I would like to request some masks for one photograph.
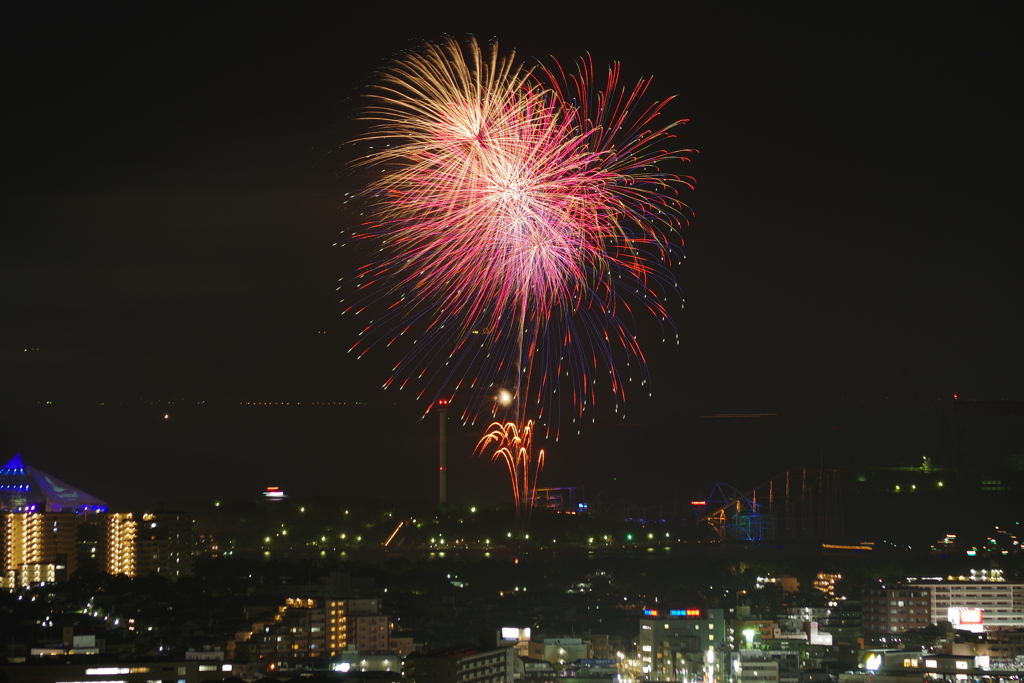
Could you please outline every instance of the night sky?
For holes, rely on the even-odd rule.
[[[594,424],[551,444],[543,485],[581,485],[638,500],[683,499],[715,480],[749,486],[788,466],[916,465],[925,454],[941,462],[956,448],[995,463],[1024,450],[1020,415],[973,420],[964,443],[951,445],[947,421],[951,397],[1024,400],[1024,278],[1021,260],[1019,93],[1024,59],[1009,6],[916,6],[916,11],[833,4],[802,7],[625,3],[601,12],[579,3],[475,3],[466,5],[338,2],[310,4],[10,3],[3,11],[4,173],[0,243],[0,462],[20,452],[25,461],[119,507],[198,497],[244,497],[276,484],[295,494],[430,498],[436,495],[436,421],[412,395],[379,389],[397,358],[380,348],[358,362],[345,353],[357,334],[354,321],[342,317],[335,287],[364,257],[358,250],[331,246],[356,219],[342,201],[360,182],[350,168],[363,93],[391,58],[423,41],[472,34],[532,59],[571,61],[589,51],[598,66],[619,60],[629,81],[653,75],[655,97],[677,95],[668,114],[691,121],[679,131],[681,145],[701,150],[687,169],[698,184],[685,198],[696,215],[684,232],[686,260],[675,270],[687,302],[676,318],[682,345],[663,344],[642,325],[639,336],[654,380],[652,396],[629,394],[626,423],[613,426],[599,407]],[[503,468],[468,455],[481,430],[450,425],[451,500],[487,502],[508,498]],[[701,414],[778,413],[767,423],[714,424]],[[267,400],[303,406],[242,406]]]

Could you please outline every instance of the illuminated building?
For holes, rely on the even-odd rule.
[[[1024,583],[1011,583],[1004,580],[999,570],[971,571],[970,575],[920,580],[908,580],[907,585],[928,592],[931,624],[946,620],[953,622],[960,630],[991,631],[1024,627]]]
[[[348,616],[352,643],[360,653],[381,653],[390,651],[390,621],[388,616],[379,615]]]
[[[531,637],[531,627],[522,628],[516,627],[502,627],[498,632],[497,646],[502,647],[512,647],[515,651],[517,656],[521,658],[529,658],[529,648]]]
[[[552,664],[557,670],[562,671],[566,665],[577,660],[591,657],[589,644],[585,643],[578,637],[542,637],[534,635],[529,642],[529,658],[546,661]]]
[[[779,662],[766,659],[756,659],[742,658],[735,660],[737,663],[736,669],[737,679],[739,683],[757,683],[762,680],[766,683],[774,683],[779,681]]]
[[[511,647],[482,651],[473,649],[451,650],[425,654],[415,653],[406,659],[405,665],[404,678],[412,683],[513,683],[516,657]]]
[[[865,587],[862,593],[862,628],[865,641],[871,648],[877,643],[886,646],[892,646],[901,642],[900,633],[909,629],[917,629],[927,627],[931,622],[930,597],[928,590],[904,585],[889,587],[879,584]]]
[[[191,575],[194,545],[193,525],[194,521],[191,516],[180,513],[111,513],[106,516],[106,541],[105,570],[112,575],[143,576],[153,573],[173,579]]]
[[[819,572],[816,577],[813,583],[814,588],[828,596],[831,602],[835,600],[835,585],[842,578],[840,574],[832,573],[823,573]],[[830,602],[830,606],[833,606]]]
[[[17,587],[64,580],[76,570],[77,526],[88,514],[107,510],[103,502],[43,472],[24,463],[19,453],[0,467],[0,510],[4,510],[3,521],[3,575],[0,579],[0,586],[12,590]]]
[[[47,583],[66,580],[76,570],[76,552],[77,528],[80,518],[73,513],[23,512],[10,512],[3,516],[3,567],[4,571],[3,586],[9,589],[43,582]]]
[[[107,511],[104,502],[77,489],[39,470],[24,463],[19,453],[12,458],[0,468],[0,510],[11,512],[72,512],[82,514]]]
[[[725,650],[728,645],[724,609],[644,609],[644,617],[640,619],[640,633],[637,640],[638,656],[642,662],[643,672],[650,680],[665,681],[678,681],[700,679],[711,681],[720,679],[716,673],[722,664],[715,662],[714,651]]]
[[[259,660],[267,664],[278,666],[303,662],[310,659],[328,657],[333,658],[354,647],[356,652],[362,655],[381,655],[391,653],[391,621],[389,616],[380,614],[380,601],[376,599],[352,599],[288,598],[285,605],[279,606],[271,619],[255,622],[251,633],[236,634],[236,639],[229,644],[229,649],[237,649],[239,641],[253,644]]]
[[[359,672],[394,672],[398,674],[402,674],[402,656],[397,653],[387,653],[375,654],[359,653],[355,645],[350,645],[338,654],[332,666],[332,670],[340,673]]]
[[[202,683],[206,681],[220,681],[231,672],[230,666],[224,671],[222,664],[194,661],[172,661],[117,663],[106,664],[67,662],[26,666],[22,664],[0,666],[0,678],[15,683],[87,682],[96,683],[150,683],[154,681],[164,681],[178,683]]]

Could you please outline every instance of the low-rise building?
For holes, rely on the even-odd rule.
[[[410,656],[405,663],[405,678],[412,683],[511,683],[514,679],[516,657],[512,648],[501,648],[492,650],[460,649],[431,653],[417,653]]]

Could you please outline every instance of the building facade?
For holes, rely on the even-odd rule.
[[[865,642],[871,646],[891,646],[901,642],[899,634],[909,629],[923,628],[931,624],[931,597],[929,589],[902,584],[890,587],[880,584],[871,584],[862,590],[862,626]]]
[[[405,678],[412,683],[512,683],[514,679],[516,658],[512,648],[499,648],[500,649],[482,651],[473,649],[444,651],[439,653],[413,654],[405,662]]]
[[[929,606],[931,623],[950,621],[963,630],[992,631],[1024,627],[1024,583],[1014,583],[991,579],[986,571],[985,574],[976,574],[973,580],[969,577],[915,582],[907,585],[928,592],[930,599]]]
[[[700,610],[696,609],[672,610],[648,609],[640,622],[640,632],[637,639],[638,657],[642,664],[642,672],[657,681],[673,681],[692,680],[714,672],[720,665],[716,666],[715,652],[725,650],[729,644],[723,609]],[[716,677],[709,675],[708,680]]]
[[[544,660],[552,664],[559,672],[568,664],[580,659],[585,659],[591,656],[589,644],[583,642],[582,638],[576,637],[552,637],[532,636],[529,642],[528,651],[530,659]]]
[[[271,619],[254,622],[252,632],[236,634],[236,638],[228,644],[229,651],[253,651],[261,662],[278,666],[298,664],[317,658],[336,658],[346,651],[368,656],[391,654],[391,620],[389,616],[380,614],[380,599],[354,599],[288,598],[285,605],[277,607]],[[386,665],[397,671],[392,661]]]
[[[3,565],[5,582],[13,581],[19,585],[29,585],[36,582],[65,580],[76,571],[77,529],[80,519],[76,514],[69,512],[10,512],[3,515]]]
[[[132,577],[154,574],[173,579],[192,575],[193,553],[195,547],[194,520],[189,514],[162,512],[158,513],[111,513],[106,515],[105,534],[105,569],[107,573]]]

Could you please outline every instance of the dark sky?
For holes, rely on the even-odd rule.
[[[698,186],[686,199],[695,212],[678,275],[686,295],[679,348],[641,337],[654,380],[653,397],[630,395],[627,426],[598,423],[549,447],[548,485],[580,484],[654,498],[685,497],[712,480],[750,483],[792,465],[914,464],[926,453],[940,460],[951,452],[944,415],[952,393],[979,399],[1024,399],[1024,284],[1019,193],[1022,138],[1017,120],[1022,58],[1015,17],[995,5],[884,9],[835,4],[801,8],[641,3],[597,11],[579,3],[434,3],[289,3],[285,4],[9,3],[3,11],[4,173],[0,243],[0,461],[20,451],[27,462],[117,505],[140,505],[192,495],[244,496],[275,483],[301,494],[433,497],[436,425],[408,395],[378,390],[396,359],[383,348],[357,363],[344,353],[356,333],[341,313],[335,288],[362,255],[330,246],[355,218],[342,209],[342,195],[358,188],[358,177],[347,170],[361,94],[396,53],[442,35],[492,37],[524,58],[570,61],[589,51],[598,65],[621,60],[630,79],[653,75],[656,96],[677,95],[668,113],[689,120],[680,143],[701,150],[689,168]],[[479,432],[453,427],[453,499],[492,500],[507,496],[501,469],[467,454]],[[1024,448],[1021,420],[997,417],[971,424],[968,454],[997,461]],[[698,416],[726,412],[778,412],[772,424],[709,425]],[[361,408],[244,408],[244,401],[364,401]]]

